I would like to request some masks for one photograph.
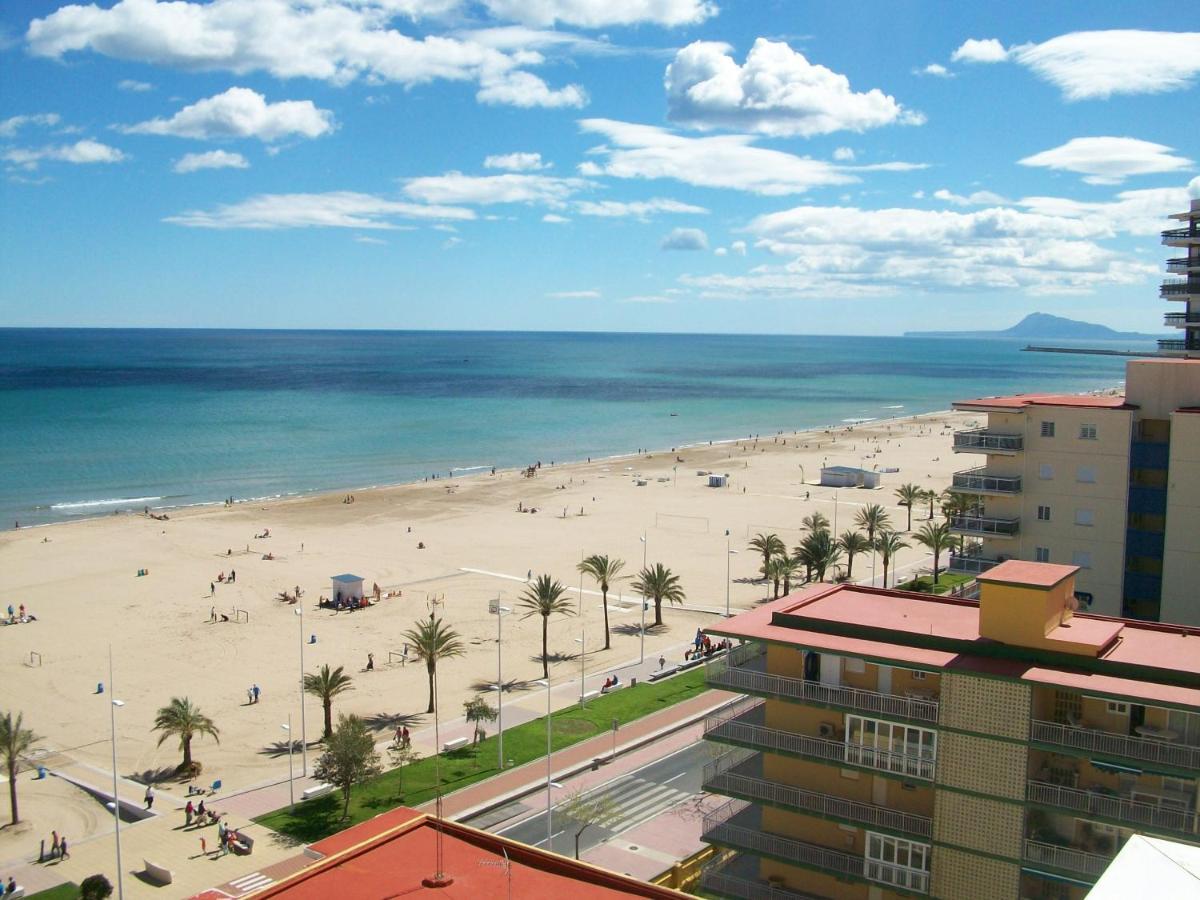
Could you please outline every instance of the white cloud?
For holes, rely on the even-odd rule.
[[[575,209],[579,214],[600,217],[633,217],[645,219],[656,213],[706,214],[710,211],[705,208],[666,198],[652,198],[651,200],[626,202],[616,201],[580,201],[575,204]]]
[[[554,224],[565,224],[571,221],[569,218],[559,215],[551,213],[547,213],[542,217],[541,221],[545,223]]]
[[[664,294],[646,295],[636,295],[623,298],[618,301],[620,303],[645,304],[672,304],[676,302],[674,297],[666,295],[664,291]]]
[[[1084,181],[1093,184],[1118,184],[1128,176],[1171,172],[1192,166],[1193,162],[1186,158],[1170,155],[1172,147],[1127,137],[1090,137],[1073,139],[1062,145],[1019,160],[1021,165],[1073,172],[1085,175]]]
[[[968,39],[954,51],[950,61],[957,62],[993,63],[1005,61],[1008,57],[1008,52],[999,40],[993,39]]]
[[[202,153],[187,153],[173,165],[173,171],[179,174],[186,174],[201,170],[229,168],[244,169],[249,167],[249,163],[242,154],[229,152],[222,150],[216,150]]]
[[[414,38],[391,26],[398,16],[413,18],[450,12],[463,5],[462,0],[306,0],[217,0],[213,2],[120,0],[109,8],[70,4],[30,23],[25,36],[31,54],[57,59],[88,50],[113,58],[192,71],[265,72],[282,79],[304,77],[343,85],[361,78],[373,83],[397,83],[410,86],[441,79],[480,83],[480,99],[489,103],[515,103],[519,105],[580,105],[584,95],[576,85],[555,91],[537,78],[518,71],[521,66],[541,63],[541,56],[520,48],[508,53],[475,40],[435,34]]]
[[[966,41],[951,59],[978,62],[1014,61],[1031,69],[1037,76],[1059,88],[1067,100],[1105,99],[1114,94],[1139,94],[1168,92],[1189,87],[1200,73],[1200,32],[1127,30],[1073,32],[1058,36],[1042,43],[1016,46],[1006,51],[998,40]]]
[[[756,132],[774,136],[811,136],[846,130],[859,132],[889,124],[923,124],[924,116],[910,111],[878,89],[855,94],[846,77],[823,66],[810,63],[803,54],[791,49],[786,43],[757,38],[742,67],[732,58],[729,44],[697,41],[679,50],[665,72],[669,120],[700,130],[725,129]]]
[[[953,193],[946,189],[939,189],[932,194],[934,198],[960,206],[979,205],[1003,205],[1007,203],[1004,197],[986,190],[975,191],[968,195],[961,195]]]
[[[428,203],[469,204],[523,203],[542,204],[557,208],[562,207],[570,196],[587,187],[588,183],[582,179],[520,174],[509,174],[486,176],[469,176],[455,171],[443,175],[419,177],[408,180],[404,188],[405,193],[412,198]]]
[[[387,245],[387,241],[374,237],[362,235],[358,235],[354,237],[354,241],[358,243],[370,245]]]
[[[725,257],[728,253],[728,249],[722,246],[714,249],[714,255],[720,257]]]
[[[1039,215],[1082,220],[1089,223],[1096,233],[1127,234],[1151,236],[1166,228],[1172,227],[1165,217],[1172,212],[1187,208],[1187,189],[1180,187],[1119,191],[1115,200],[1107,202],[1088,202],[1056,197],[1027,197],[1017,201],[1019,206]]]
[[[55,113],[43,113],[27,115],[17,115],[0,121],[0,138],[12,138],[24,127],[30,125],[45,127],[53,127],[61,122],[61,117]]]
[[[695,228],[675,228],[660,241],[660,249],[665,250],[692,251],[708,250],[708,238],[703,230]]]
[[[169,119],[157,118],[120,129],[126,133],[164,135],[206,140],[225,138],[256,138],[265,143],[296,135],[314,139],[334,129],[333,113],[320,109],[309,100],[268,103],[263,95],[244,87],[232,87],[223,93],[201,100],[182,109]]]
[[[498,18],[540,26],[549,26],[559,23],[587,28],[617,25],[653,24],[667,26],[697,24],[717,14],[717,5],[707,0],[483,0],[484,5]]]
[[[588,160],[579,167],[581,174],[646,179],[669,178],[697,186],[728,188],[772,196],[802,193],[815,187],[853,183],[860,180],[834,164],[751,145],[753,138],[742,135],[711,136],[695,138],[682,136],[666,129],[605,119],[584,119],[579,123],[584,131],[603,134],[615,147],[597,147],[596,156],[600,162]]]
[[[1059,211],[986,208],[974,212],[803,206],[754,218],[745,229],[756,237],[756,246],[780,258],[780,263],[761,265],[742,275],[709,274],[685,276],[681,281],[708,296],[740,298],[763,297],[826,298],[942,292],[969,293],[1003,290],[1029,294],[1084,293],[1115,284],[1136,284],[1153,277],[1157,269],[1100,244],[1115,235],[1114,216],[1094,211],[1077,210],[1078,215],[1064,215]]]
[[[152,84],[132,79],[124,79],[119,82],[117,86],[122,91],[138,93],[151,91],[154,89]]]
[[[557,299],[599,299],[602,295],[600,291],[596,290],[577,290],[573,291],[569,291],[553,292],[546,294],[547,297]]]
[[[832,154],[834,161],[845,162],[853,162],[856,157],[855,151],[849,147],[837,147]]]
[[[318,194],[260,194],[239,203],[218,206],[212,210],[190,210],[163,220],[183,226],[219,229],[273,229],[319,227],[334,227],[368,229],[395,229],[394,219],[436,220],[440,219],[463,220],[475,218],[470,209],[442,206],[429,206],[393,200],[373,195],[353,192],[330,192]]]
[[[42,161],[55,161],[76,164],[109,164],[122,162],[129,158],[121,150],[90,139],[85,139],[69,145],[47,146],[40,148],[11,148],[5,151],[0,158],[18,167],[28,170],[35,170]]]
[[[441,249],[446,250],[452,249],[464,243],[463,239],[457,236],[453,236],[443,241],[441,245]]]
[[[941,78],[951,78],[955,75],[943,65],[936,63],[930,63],[921,69],[916,71],[920,74],[928,75]]]
[[[731,243],[730,247],[730,251],[741,256],[745,256],[747,252],[747,245],[745,241],[739,240]]]
[[[515,152],[507,154],[487,156],[484,161],[485,168],[506,170],[515,172],[526,171],[538,171],[551,168],[552,164],[542,160],[540,153],[532,152]]]

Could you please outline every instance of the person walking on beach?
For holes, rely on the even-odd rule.
[[[256,684],[252,685],[253,703],[258,703],[260,694],[260,687]]]
[[[369,652],[366,667],[366,671],[374,671],[374,658],[373,653]]]
[[[147,810],[153,809],[152,808],[155,796],[152,785],[147,785],[144,797],[145,806]]]
[[[52,836],[50,852],[52,858],[57,858],[59,851],[59,838],[56,830],[52,830]]]
[[[59,857],[64,860],[69,859],[68,844],[66,837],[64,836],[60,838],[59,847]]]
[[[203,856],[207,856],[208,852],[205,837],[201,836],[199,839],[202,853]]]
[[[211,582],[210,583],[210,596],[215,596],[215,583]]]
[[[195,808],[192,800],[189,799],[184,809],[185,813],[185,827],[190,827],[192,823]]]

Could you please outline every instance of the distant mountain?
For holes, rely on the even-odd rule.
[[[1044,313],[1036,312],[1028,315],[1015,325],[1003,330],[989,331],[956,331],[904,332],[905,337],[1045,340],[1138,341],[1153,341],[1165,335],[1117,331],[1102,325],[1069,319]]]

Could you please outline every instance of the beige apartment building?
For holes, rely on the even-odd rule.
[[[1200,360],[1158,358],[1129,361],[1124,396],[1022,395],[955,402],[954,408],[987,416],[981,427],[954,434],[954,452],[982,456],[984,464],[954,473],[952,489],[975,497],[975,506],[950,522],[952,530],[963,537],[963,552],[951,555],[949,570],[977,575],[1008,559],[1078,565],[1078,599],[1093,613],[1200,625],[1200,596],[1193,587],[1200,579],[1200,479],[1196,478],[1200,447]]]
[[[705,736],[717,749],[704,774],[705,790],[731,798],[704,817],[703,836],[722,854],[701,880],[705,892],[731,898],[883,900],[924,895],[949,900],[1081,900],[1130,836],[1137,832],[1198,845],[1197,782],[1200,777],[1200,629],[1094,616],[1075,612],[1076,566],[1009,561],[981,574],[979,602],[846,584],[812,586],[708,628],[709,633],[741,642],[728,656],[708,663],[709,684],[748,695],[708,718]]]

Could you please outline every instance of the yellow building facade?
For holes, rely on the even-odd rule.
[[[709,684],[746,695],[709,718],[705,730],[715,754],[705,771],[705,789],[729,798],[704,818],[704,839],[728,853],[701,881],[712,894],[743,898],[885,898],[927,896],[950,900],[1081,899],[1128,837],[1137,831],[1200,845],[1196,803],[1200,763],[1200,630],[1091,616],[1076,612],[1076,567],[1010,561],[980,575],[980,602],[845,585],[815,585],[708,630],[741,643],[724,658],[708,663]]]

